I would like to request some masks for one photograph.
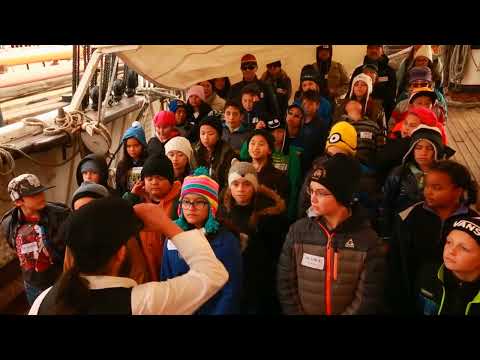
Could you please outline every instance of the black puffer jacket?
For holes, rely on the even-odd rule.
[[[357,205],[352,208],[352,215],[335,229],[329,231],[321,218],[303,218],[291,226],[281,254],[278,269],[278,283],[279,299],[284,313],[291,315],[301,314],[316,315],[357,314],[374,314],[382,311],[384,260],[384,252],[378,237],[370,226],[362,209]]]

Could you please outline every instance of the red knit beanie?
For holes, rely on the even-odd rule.
[[[254,55],[250,54],[248,54],[244,55],[241,59],[241,63],[247,63],[254,62],[256,63],[257,61]]]
[[[174,127],[176,126],[175,115],[173,112],[167,111],[159,111],[155,116],[153,120],[154,125],[157,127]]]

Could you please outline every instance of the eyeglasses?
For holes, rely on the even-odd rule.
[[[188,209],[194,207],[192,208],[198,209],[202,209],[209,204],[207,203],[209,202],[202,200],[191,201],[184,199],[181,201],[181,205],[183,209]]]
[[[426,87],[430,87],[430,83],[428,82],[414,82],[409,85],[414,88]]]
[[[254,70],[257,66],[253,64],[247,64],[245,65],[241,65],[241,70],[245,70],[243,71],[250,70]]]
[[[333,194],[329,193],[319,190],[314,190],[309,187],[307,189],[307,194],[310,196],[314,196],[318,198],[320,197],[333,196]]]

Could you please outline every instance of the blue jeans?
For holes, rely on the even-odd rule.
[[[25,290],[27,298],[28,301],[30,306],[32,305],[35,300],[41,293],[44,289],[37,288],[30,285],[28,283],[24,281]]]

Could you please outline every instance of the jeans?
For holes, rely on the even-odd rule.
[[[34,304],[33,303],[38,296],[42,293],[44,289],[37,288],[30,285],[26,282],[24,282],[25,290],[28,302],[30,306]]]

